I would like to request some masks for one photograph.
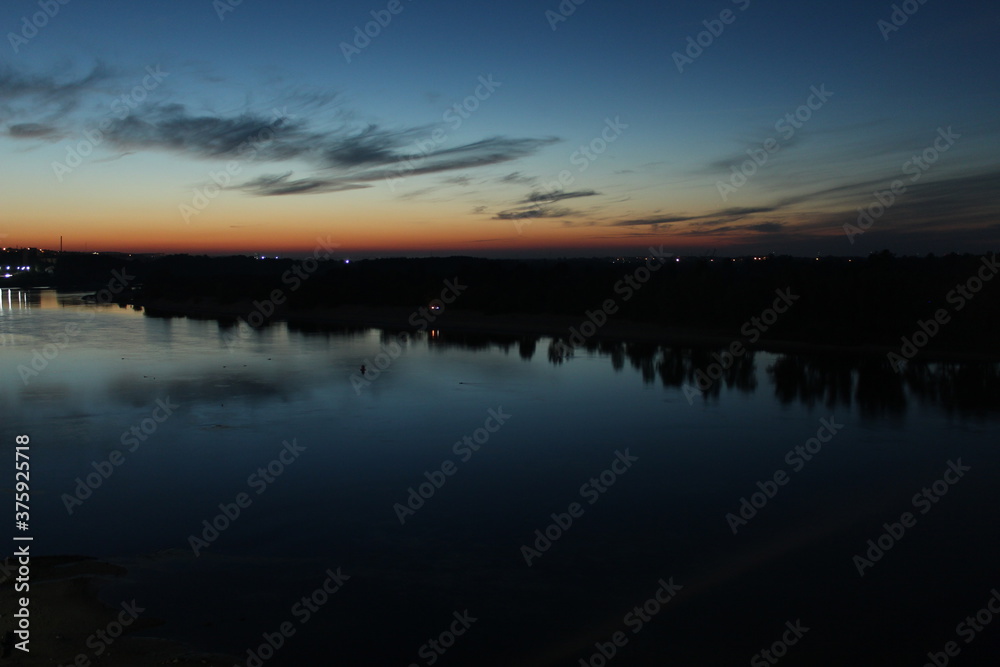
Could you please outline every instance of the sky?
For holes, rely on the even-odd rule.
[[[898,254],[982,253],[1000,247],[999,8],[993,3],[933,0],[896,3],[849,0],[828,6],[782,0],[629,1],[283,0],[6,0],[0,14],[0,244],[37,247],[87,251],[308,254],[324,239],[346,255],[596,256],[642,254],[652,245],[681,254],[863,255],[886,248]]]

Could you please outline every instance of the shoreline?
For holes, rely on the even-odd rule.
[[[402,332],[444,330],[451,333],[524,337],[569,338],[572,329],[579,331],[581,324],[590,321],[584,316],[515,313],[502,315],[491,315],[475,311],[444,311],[431,322],[412,307],[352,305],[291,311],[279,308],[265,322],[284,322],[293,327],[323,327],[353,329],[371,328]],[[641,343],[671,346],[727,348],[738,341],[746,350],[777,353],[870,356],[885,356],[891,353],[900,354],[900,349],[876,344],[844,345],[798,340],[761,339],[751,344],[743,335],[728,335],[724,331],[686,327],[672,327],[643,322],[616,319],[612,317],[592,335],[584,338],[589,341]],[[151,317],[183,317],[198,319],[245,321],[256,311],[253,302],[248,300],[222,305],[157,300],[138,304]],[[935,348],[921,348],[912,360],[927,362],[1000,362],[1000,352],[946,350]]]

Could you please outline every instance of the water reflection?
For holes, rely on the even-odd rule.
[[[548,361],[555,365],[573,363],[580,356],[608,358],[614,371],[622,372],[627,366],[637,372],[644,383],[659,383],[666,387],[690,390],[696,386],[698,375],[724,366],[721,377],[703,390],[694,400],[719,401],[724,389],[747,394],[757,391],[761,382],[770,382],[775,398],[784,405],[799,404],[810,407],[820,405],[829,408],[857,406],[863,418],[901,418],[912,404],[939,407],[950,413],[977,417],[1000,416],[1000,364],[986,361],[945,362],[910,362],[904,372],[896,373],[883,354],[778,354],[751,351],[730,360],[722,347],[674,346],[640,342],[591,341],[574,351],[567,340],[537,336],[519,336],[477,333],[455,333],[436,330],[412,341],[439,350],[454,348],[475,351],[498,350],[508,354],[515,349],[522,360],[533,360],[540,342],[546,345]],[[368,329],[332,329],[316,327],[311,330],[295,327],[303,333],[358,336]],[[397,332],[382,331],[382,341],[387,342],[398,337]],[[762,370],[757,361],[762,358],[766,359]]]
[[[41,292],[34,290],[24,290],[16,288],[10,288],[6,289],[0,289],[0,315],[2,315],[39,306],[41,301]]]
[[[941,362],[912,361],[898,374],[882,354],[838,353],[810,353],[780,354],[749,351],[732,359],[719,347],[591,340],[574,350],[568,340],[546,336],[461,333],[438,329],[425,332],[409,332],[404,349],[423,348],[434,353],[454,349],[515,355],[526,363],[534,360],[541,346],[549,363],[556,365],[581,363],[583,358],[608,359],[614,372],[634,371],[643,382],[680,390],[694,401],[720,402],[727,393],[752,394],[764,385],[782,405],[823,406],[828,409],[857,406],[860,416],[870,419],[899,419],[914,407],[935,407],[964,417],[993,418],[1000,416],[1000,363],[985,361]],[[267,362],[295,344],[293,339],[325,337],[331,345],[360,341],[376,332],[381,343],[390,346],[404,331],[304,323],[276,323],[254,329],[234,319],[203,318],[216,320],[218,344],[229,353],[239,350],[251,355],[264,352],[260,361]],[[245,358],[237,366],[245,377],[222,362],[216,371],[225,377],[199,376],[193,384],[202,388],[206,399],[219,400],[235,391],[248,400],[276,396],[286,399],[296,381],[279,373],[244,370]],[[12,328],[18,316],[28,310],[76,308],[141,316],[111,305],[84,305],[80,294],[58,293],[53,290],[1,289],[0,314],[11,316],[0,332],[5,346],[32,339]],[[144,317],[158,321],[162,328],[145,334],[158,349],[171,349],[176,336],[168,333],[174,324],[185,320],[146,310]],[[151,387],[134,387],[134,381],[113,381],[112,394],[145,398]],[[718,377],[699,393],[693,390],[706,375]],[[204,342],[204,332],[187,332]],[[182,386],[166,386],[166,390],[182,392]],[[192,376],[183,378],[190,393]]]

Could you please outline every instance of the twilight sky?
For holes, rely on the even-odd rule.
[[[329,0],[7,0],[0,8],[0,236],[3,245],[58,247],[60,234],[70,250],[303,253],[312,250],[318,235],[340,244],[346,255],[602,255],[638,252],[655,244],[685,255],[692,252],[862,255],[884,247],[901,254],[984,252],[1000,246],[1000,75],[1000,9],[993,3],[931,0],[896,3],[852,0],[824,5],[787,0],[587,1]]]

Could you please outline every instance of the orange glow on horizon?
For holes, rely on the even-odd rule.
[[[290,256],[309,255],[322,248],[317,238],[335,246],[334,256],[375,256],[409,254],[420,255],[457,255],[486,256],[500,253],[506,255],[535,255],[548,252],[582,252],[599,256],[615,254],[622,251],[632,252],[650,246],[663,246],[672,253],[682,249],[704,248],[706,244],[697,238],[673,236],[667,233],[656,236],[631,236],[587,238],[574,235],[550,233],[525,234],[479,240],[468,235],[440,234],[432,236],[423,232],[412,232],[407,235],[377,236],[347,233],[333,227],[290,235],[277,231],[266,234],[251,235],[224,233],[157,237],[139,232],[132,234],[98,234],[91,230],[85,235],[86,241],[75,235],[64,235],[64,250],[72,252],[88,252],[99,251],[133,253],[198,254],[255,254]],[[59,250],[59,235],[30,237],[24,241],[8,242],[11,247],[38,247],[50,250]]]
[[[372,216],[318,220],[315,214],[277,224],[258,215],[238,218],[230,212],[193,218],[189,224],[182,221],[175,211],[147,215],[143,224],[136,224],[130,210],[121,212],[119,219],[88,220],[71,223],[49,219],[27,221],[3,240],[7,246],[58,249],[61,235],[67,252],[100,251],[133,253],[256,254],[295,256],[312,254],[320,239],[339,246],[335,256],[434,255],[467,255],[476,256],[582,252],[599,256],[663,245],[670,251],[687,248],[705,248],[705,239],[673,233],[639,233],[633,229],[600,227],[569,227],[558,221],[471,219],[464,215],[424,222],[381,221]],[[751,238],[712,239],[712,247],[737,246]]]

